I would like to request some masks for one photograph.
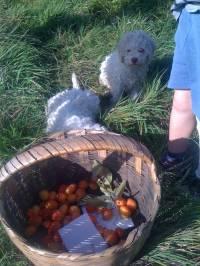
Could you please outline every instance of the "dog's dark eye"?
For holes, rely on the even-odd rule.
[[[138,52],[143,53],[144,53],[145,50],[143,48],[139,48],[138,51]]]
[[[127,49],[128,54],[130,52],[132,51],[129,49]]]

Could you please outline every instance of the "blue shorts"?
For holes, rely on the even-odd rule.
[[[192,97],[192,106],[194,114],[200,119],[200,13],[188,13],[184,8],[179,19],[178,27],[175,36],[175,41],[176,45],[174,53],[173,62],[171,73],[168,85],[169,88],[176,89],[190,89]]]

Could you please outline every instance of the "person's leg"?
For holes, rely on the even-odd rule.
[[[171,153],[178,154],[183,153],[186,151],[188,143],[188,139],[191,135],[194,129],[196,122],[195,116],[193,115],[192,108],[191,94],[190,90],[175,90],[170,118],[169,132],[169,136],[168,151]]]
[[[199,180],[200,178],[200,151],[199,153],[199,164],[197,169],[196,170],[196,176]],[[199,148],[200,146],[200,121],[197,117],[197,129],[199,137]]]
[[[174,167],[178,164],[184,161],[187,157],[188,139],[191,135],[194,129],[196,122],[195,116],[193,115],[192,108],[191,91],[187,89],[182,89],[180,90],[176,89],[174,93],[172,108],[170,118],[169,131],[169,135],[168,150],[161,159],[161,164],[164,168],[169,169]]]
[[[188,146],[188,140],[195,126],[195,118],[193,114],[194,112],[192,104],[193,100],[191,96],[191,90],[192,92],[194,78],[192,76],[191,69],[195,74],[194,65],[191,59],[194,57],[194,46],[195,45],[191,46],[192,41],[191,40],[192,37],[191,32],[191,14],[184,10],[183,11],[180,17],[178,26],[175,37],[175,42],[176,44],[174,52],[173,61],[168,87],[175,90],[172,108],[171,112],[169,130],[169,134],[168,151],[164,155],[161,160],[162,166],[169,169],[172,167],[188,158],[188,152],[186,151]]]

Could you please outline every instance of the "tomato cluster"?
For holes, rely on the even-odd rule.
[[[124,230],[120,228],[116,228],[115,230],[111,230],[104,227],[97,223],[97,221],[96,217],[93,213],[97,212],[96,213],[100,214],[105,221],[111,220],[113,217],[113,213],[112,209],[102,207],[96,208],[91,205],[87,205],[86,208],[86,209],[89,214],[91,220],[94,224],[101,235],[110,247],[111,246],[118,244],[120,240],[124,237],[125,233],[125,231]]]
[[[58,230],[73,221],[81,215],[82,211],[79,205],[81,199],[82,199],[87,195],[88,191],[92,191],[96,192],[99,188],[96,182],[92,180],[81,180],[79,183],[61,184],[56,191],[43,190],[39,192],[39,197],[40,201],[38,205],[35,205],[27,211],[27,221],[28,223],[25,232],[26,237],[33,237],[42,227],[45,231],[45,234],[41,241],[44,246],[53,251],[64,249]],[[101,225],[97,223],[96,213],[100,214],[105,221],[110,221],[113,217],[113,213],[112,209],[101,207],[96,207],[91,204],[86,204],[85,207],[89,215],[91,220],[94,224],[99,232],[110,247],[111,246],[118,244],[120,240],[124,238],[125,234],[124,230],[120,228],[116,228],[115,230],[110,230],[101,226]],[[122,197],[116,200],[115,203],[122,217],[125,218],[131,217],[136,211],[138,207],[136,201],[131,198],[126,199]]]
[[[46,231],[46,233],[42,240],[42,244],[52,250],[56,250],[62,248],[62,242],[60,237],[58,233],[58,230],[75,219],[81,215],[81,209],[78,204],[80,200],[86,196],[88,189],[95,191],[99,188],[96,182],[92,180],[81,180],[79,183],[65,184],[60,185],[58,189],[54,191],[43,190],[39,192],[39,196],[40,202],[38,205],[35,205],[27,211],[27,220],[28,224],[25,230],[26,237],[32,237],[37,233],[40,228],[44,228]]]
[[[117,206],[120,213],[123,218],[128,218],[134,215],[138,207],[136,200],[135,200],[131,198],[126,199],[122,197],[120,198],[118,198],[115,202],[116,206]]]
[[[124,238],[125,234],[125,230],[124,230],[120,228],[116,228],[115,230],[111,230],[104,228],[100,225],[99,225],[95,222],[94,222],[98,230],[109,246],[112,246],[118,244],[120,240]],[[118,198],[115,202],[115,204],[119,211],[120,215],[124,218],[128,218],[134,215],[138,207],[136,200],[135,200],[131,198],[126,199],[122,197]],[[112,209],[104,208],[98,208],[96,211],[101,213],[103,219],[105,220],[109,220],[113,218],[113,214]],[[86,208],[88,212],[92,212],[90,208],[86,206]],[[95,216],[92,216],[91,220],[95,220]]]

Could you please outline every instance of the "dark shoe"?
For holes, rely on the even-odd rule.
[[[170,169],[174,168],[186,160],[186,154],[184,153],[178,154],[174,154],[167,152],[168,153],[164,154],[160,161],[161,166],[165,169]]]

